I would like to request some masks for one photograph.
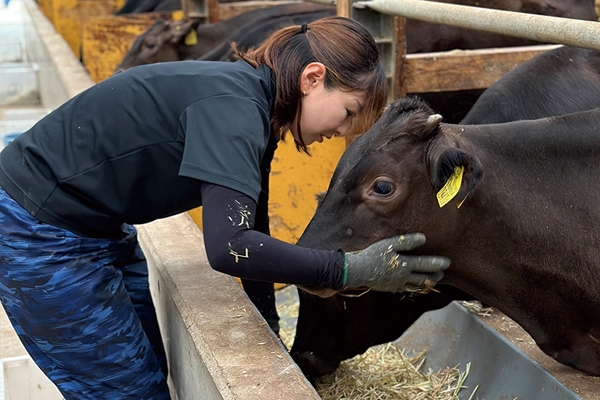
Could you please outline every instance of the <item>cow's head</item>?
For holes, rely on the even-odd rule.
[[[146,32],[137,37],[129,52],[125,56],[122,61],[115,69],[115,74],[136,66],[161,62],[176,61],[182,60],[181,51],[182,47],[191,45],[189,39],[186,45],[186,37],[197,28],[200,23],[199,19],[170,22],[163,19],[158,19]]]
[[[462,148],[459,135],[440,123],[440,117],[421,101],[415,98],[397,100],[369,131],[350,145],[338,164],[326,195],[322,198],[315,215],[297,245],[321,249],[353,251],[359,250],[382,238],[410,232],[424,232],[428,243],[414,252],[423,254],[451,255],[451,242],[459,240],[465,221],[459,220],[459,205],[468,196],[474,196],[473,192],[482,177],[482,168],[478,159]],[[457,297],[468,298],[466,294],[448,286],[440,293],[431,293],[407,299],[404,294],[369,293],[361,298],[346,298],[340,294],[328,299],[323,299],[301,291],[299,320],[292,356],[308,376],[319,376],[334,370],[341,360],[363,352],[370,346],[397,338],[425,311],[442,307]],[[463,168],[462,179],[457,193],[450,202],[440,208],[436,195],[454,173],[456,167]],[[461,207],[468,207],[468,201]]]
[[[421,232],[427,236],[427,244],[416,252],[427,253],[444,248],[450,238],[456,237],[460,228],[458,204],[466,199],[464,207],[468,205],[468,196],[473,196],[475,188],[482,178],[482,168],[478,159],[461,146],[460,136],[440,124],[441,117],[437,115],[423,102],[416,98],[409,98],[395,101],[376,124],[366,133],[351,144],[342,156],[334,173],[328,190],[311,221],[298,243],[302,246],[323,249],[334,249],[341,248],[347,251],[354,251],[363,249],[372,243],[383,238],[404,233]],[[449,203],[441,207],[436,196],[453,174],[456,167],[464,169],[458,192]]]

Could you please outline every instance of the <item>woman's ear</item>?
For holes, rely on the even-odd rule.
[[[315,89],[317,87],[324,84],[325,78],[327,72],[325,67],[322,63],[316,62],[312,62],[306,66],[301,75],[300,86],[301,91],[305,96],[309,95],[310,91]]]

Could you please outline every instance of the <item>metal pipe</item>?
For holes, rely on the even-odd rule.
[[[433,23],[450,25],[539,41],[549,43],[558,43],[596,50],[600,50],[600,22],[586,21],[497,10],[419,0],[372,0],[353,3],[355,8],[370,8],[383,14],[387,14],[420,20]]]
[[[309,0],[310,2],[322,4],[329,5],[336,5],[337,1],[338,0]]]

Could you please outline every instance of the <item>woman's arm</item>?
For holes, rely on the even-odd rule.
[[[344,253],[340,250],[327,251],[304,248],[286,243],[254,230],[257,204],[250,197],[232,189],[204,182],[202,186],[203,220],[204,240],[209,262],[214,269],[225,273],[247,279],[307,285],[336,289],[341,289],[343,285]]]

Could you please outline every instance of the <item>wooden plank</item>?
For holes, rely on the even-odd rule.
[[[212,23],[225,20],[246,12],[258,9],[293,3],[297,3],[299,1],[279,0],[261,0],[227,3],[218,3],[217,0],[209,0],[209,7],[210,22]],[[216,12],[210,9],[211,3],[217,2]]]
[[[507,48],[472,50],[458,50],[436,53],[410,54],[406,55],[406,66],[407,92],[412,93],[437,92],[459,90],[484,89],[488,87],[501,77],[523,62],[528,60],[537,55],[549,50],[559,47],[559,45],[539,45]]]

